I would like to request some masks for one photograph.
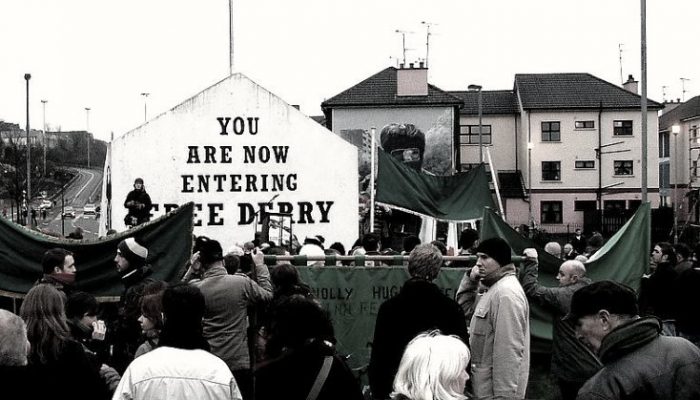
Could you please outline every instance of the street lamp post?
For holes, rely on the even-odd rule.
[[[474,90],[478,91],[478,120],[479,132],[478,136],[479,144],[479,157],[480,163],[483,163],[483,152],[482,129],[482,86],[473,84],[468,86],[468,90]]]
[[[532,197],[532,158],[531,154],[534,147],[534,145],[531,141],[527,143],[528,155],[528,196],[529,200],[528,203],[529,219],[528,224],[530,227],[533,223],[534,219],[533,220],[532,205],[533,200]]]
[[[91,109],[92,108],[86,107],[85,106],[86,114],[86,121],[87,151],[87,168],[90,168],[90,142],[89,123],[89,113]]]
[[[678,186],[678,171],[679,167],[678,162],[678,135],[680,132],[680,125],[673,125],[671,129],[674,136],[674,155],[673,159],[674,171],[674,184],[673,207],[674,212],[673,229],[673,243],[676,244],[678,243],[678,192],[677,194]]]
[[[147,120],[147,97],[151,94],[148,92],[144,92],[140,94],[144,97],[144,122],[148,121]]]
[[[27,73],[23,76],[26,82],[26,145],[27,167],[26,174],[27,178],[27,187],[26,191],[27,195],[27,211],[29,216],[29,208],[31,196],[31,169],[30,146],[30,134],[29,111],[29,82],[31,78],[31,74]],[[27,224],[31,225],[31,220],[32,219],[28,218]]]
[[[44,178],[46,175],[46,153],[47,149],[46,132],[46,104],[49,100],[41,100],[41,101],[43,108],[43,163],[43,172]]]

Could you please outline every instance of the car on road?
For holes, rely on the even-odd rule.
[[[66,218],[75,218],[76,214],[75,215],[75,211],[72,206],[66,206],[65,208],[64,206],[63,217]]]
[[[83,213],[85,215],[96,215],[97,211],[97,208],[95,204],[89,203],[84,206]]]

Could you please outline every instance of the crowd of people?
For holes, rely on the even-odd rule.
[[[118,243],[113,264],[124,288],[117,304],[100,304],[93,295],[79,290],[80,266],[71,252],[60,248],[47,250],[42,259],[43,274],[25,296],[18,315],[0,309],[0,379],[8,393],[22,393],[23,398],[124,399],[338,399],[359,400],[364,398],[406,400],[525,399],[530,375],[530,315],[535,304],[552,314],[552,373],[557,381],[562,399],[700,399],[700,317],[697,294],[700,283],[700,265],[686,246],[657,243],[652,251],[650,274],[643,277],[639,294],[625,285],[611,281],[592,282],[577,254],[579,243],[566,243],[564,248],[548,245],[544,249],[562,259],[555,288],[540,284],[537,249],[526,249],[518,266],[513,263],[511,246],[500,237],[479,241],[478,231],[463,230],[457,255],[475,255],[475,261],[445,262],[446,246],[441,242],[423,243],[413,236],[404,241],[409,278],[395,296],[384,301],[378,308],[367,374],[370,391],[363,391],[360,380],[337,349],[333,322],[293,265],[282,261],[268,268],[263,256],[286,253],[273,243],[254,241],[224,251],[217,239],[196,237],[186,272],[177,283],[153,280],[148,247],[132,237]],[[336,243],[326,249],[323,236],[308,237],[298,253],[310,255],[382,254],[378,237],[369,233],[347,251]],[[434,283],[442,268],[466,267],[453,299]]]

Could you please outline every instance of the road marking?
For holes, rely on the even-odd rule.
[[[83,187],[81,187],[74,197],[73,202],[74,203],[75,203],[79,195],[84,191],[94,178],[95,176],[94,174],[86,170],[84,171],[80,171],[78,172],[82,174],[84,172],[90,175],[90,177]]]

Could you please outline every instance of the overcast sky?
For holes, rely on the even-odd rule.
[[[445,90],[465,90],[470,83],[481,84],[485,90],[511,89],[515,73],[587,72],[619,85],[620,81],[619,43],[623,43],[622,64],[625,80],[629,73],[640,79],[640,0],[438,0],[428,1],[406,0],[234,0],[235,68],[291,104],[298,104],[307,115],[320,115],[320,103],[392,64],[402,57],[401,35],[395,30],[413,31],[406,35],[408,62],[425,57],[426,21],[431,23],[429,82]],[[30,127],[40,129],[43,123],[41,99],[46,99],[46,121],[50,129],[85,130],[87,122],[85,107],[90,107],[89,128],[98,138],[107,139],[112,131],[116,137],[144,122],[144,92],[148,92],[148,118],[166,111],[229,75],[229,35],[228,0],[131,0],[109,1],[83,0],[1,0],[0,11],[0,119],[25,125],[25,73],[30,73]],[[668,99],[682,97],[680,77],[691,79],[685,83],[686,100],[700,93],[700,24],[695,20],[700,13],[699,0],[650,0],[647,5],[648,93],[653,100],[661,101],[664,84]]]

